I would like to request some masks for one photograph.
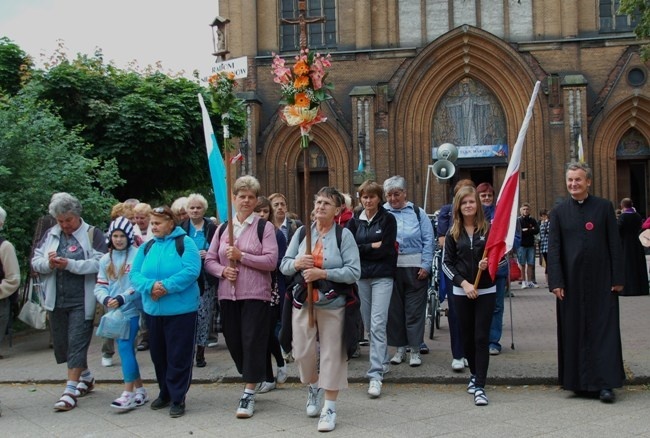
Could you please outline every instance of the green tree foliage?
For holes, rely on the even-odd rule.
[[[639,14],[639,19],[636,27],[635,28],[635,33],[638,39],[645,40],[647,41],[650,37],[650,2],[647,0],[621,0],[618,14],[624,15],[622,14],[632,15]],[[650,45],[646,43],[641,46],[641,55],[644,62],[650,58]]]
[[[27,74],[32,64],[28,56],[17,45],[7,38],[4,37],[0,39],[0,95],[14,95],[18,93]]]
[[[60,117],[52,113],[46,104],[36,101],[32,88],[0,104],[0,199],[0,203],[9,215],[3,233],[16,247],[22,265],[26,267],[34,226],[39,217],[46,214],[51,195],[56,192],[66,191],[78,197],[83,207],[83,217],[88,222],[103,228],[107,225],[108,213],[116,201],[110,191],[124,182],[119,178],[115,160],[103,160],[87,157],[90,147],[76,130],[67,130]]]
[[[100,52],[93,57],[80,55],[73,61],[62,58],[39,77],[40,89],[39,98],[51,101],[70,130],[80,126],[80,135],[94,146],[89,152],[92,156],[104,159],[115,158],[119,166],[120,176],[128,182],[113,192],[120,199],[134,197],[145,200],[154,200],[164,191],[202,191],[208,198],[211,187],[197,93],[207,91],[198,84],[184,78],[173,78],[155,71],[145,74],[117,69],[113,66],[104,64]]]

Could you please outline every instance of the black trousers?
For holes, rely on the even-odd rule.
[[[184,402],[191,383],[197,320],[197,311],[184,314],[167,316],[154,316],[145,314],[149,335],[150,354],[154,367],[160,391],[159,398],[179,404]]]
[[[471,373],[476,376],[476,386],[483,388],[485,387],[489,362],[489,336],[493,312],[495,307],[496,299],[496,293],[481,294],[477,299],[470,299],[466,296],[452,295],[460,324],[460,330],[463,343],[465,357],[468,361]]]
[[[267,376],[267,364],[271,362],[268,347],[270,325],[270,309],[269,302],[258,300],[240,300],[236,301],[226,300],[220,300],[222,331],[231,356],[245,383],[255,383],[264,381]]]

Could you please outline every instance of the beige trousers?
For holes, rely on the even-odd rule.
[[[348,367],[346,355],[343,343],[344,313],[344,308],[325,309],[314,306],[314,327],[309,327],[307,306],[300,309],[292,308],[293,350],[293,354],[299,373],[301,382],[308,384],[318,382],[318,387],[333,391],[348,388]],[[320,374],[318,367],[318,357],[320,353]]]

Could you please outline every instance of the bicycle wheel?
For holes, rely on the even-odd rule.
[[[440,329],[441,325],[441,316],[442,310],[440,306],[440,302],[437,294],[436,293],[435,300],[435,314],[434,312],[435,325],[437,329]]]
[[[427,308],[427,318],[429,325],[429,339],[433,340],[434,336],[434,332],[436,325],[435,319],[437,310],[435,306],[436,299],[436,295],[435,291],[431,291],[428,293]]]

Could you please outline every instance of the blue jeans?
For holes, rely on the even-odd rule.
[[[518,261],[521,266],[528,265],[535,266],[535,246],[530,247],[526,247],[520,246],[517,251]],[[522,272],[522,278],[525,278],[525,272]]]
[[[509,268],[508,264],[506,264],[499,268],[496,275],[496,301],[491,324],[489,338],[489,348],[494,348],[501,352],[502,347],[499,342],[502,335],[504,304],[506,285],[509,278]]]
[[[370,367],[366,375],[370,379],[383,380],[383,365],[389,362],[387,347],[387,340],[386,329],[388,318],[388,311],[393,289],[393,279],[389,277],[384,277],[380,278],[375,278],[361,279],[357,282],[361,304],[361,314],[364,325],[369,334],[370,348],[369,355]]]

